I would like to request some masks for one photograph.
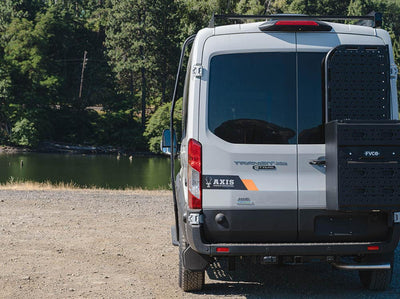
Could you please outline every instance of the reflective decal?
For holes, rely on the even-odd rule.
[[[221,175],[202,175],[202,189],[219,189],[242,190],[247,190],[258,191],[258,189],[252,180],[242,180],[239,176]]]
[[[246,190],[246,188],[239,176],[219,175],[203,175],[202,180],[202,188],[205,189],[225,189],[242,190]]]
[[[248,189],[246,190],[254,191],[258,191],[258,189],[253,181],[253,180],[246,179],[246,180],[243,179],[242,181],[246,187]]]

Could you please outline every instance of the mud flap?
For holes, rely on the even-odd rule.
[[[175,246],[179,246],[179,239],[178,241],[177,236],[176,228],[175,226],[171,226],[171,231],[172,245]]]
[[[213,259],[205,255],[200,254],[195,251],[190,247],[187,247],[182,253],[182,258],[184,265],[184,267],[192,271],[200,271],[205,270],[205,269],[209,264],[212,260]]]

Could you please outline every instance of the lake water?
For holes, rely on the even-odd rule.
[[[115,189],[120,189],[128,187],[133,188],[153,189],[168,188],[170,181],[170,161],[168,157],[134,157],[131,162],[128,157],[122,156],[118,160],[116,156],[98,155],[75,155],[53,154],[29,153],[21,154],[0,154],[0,183],[4,183],[11,180],[43,182],[48,181],[55,183],[63,182],[66,183],[73,183],[79,186],[92,186]]]

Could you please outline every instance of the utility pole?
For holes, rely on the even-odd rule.
[[[83,83],[84,77],[84,73],[87,62],[87,52],[85,49],[84,54],[82,66],[81,77],[79,93],[79,100],[81,100],[82,96]]]
[[[266,0],[264,4],[265,8],[265,14],[268,15],[270,7],[271,0]]]

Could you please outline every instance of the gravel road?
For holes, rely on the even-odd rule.
[[[334,270],[327,264],[316,264],[297,266],[256,266],[239,263],[236,272],[227,272],[216,263],[207,271],[206,286],[203,292],[185,295],[177,286],[178,258],[178,249],[170,244],[170,227],[173,222],[171,193],[167,191],[99,191],[65,190],[34,190],[30,191],[0,190],[0,298],[193,298],[227,297],[232,298],[327,298],[331,297],[350,298],[400,298],[400,279],[399,249],[396,253],[396,267],[391,288],[387,292],[378,293],[364,290],[359,282],[357,273]]]

